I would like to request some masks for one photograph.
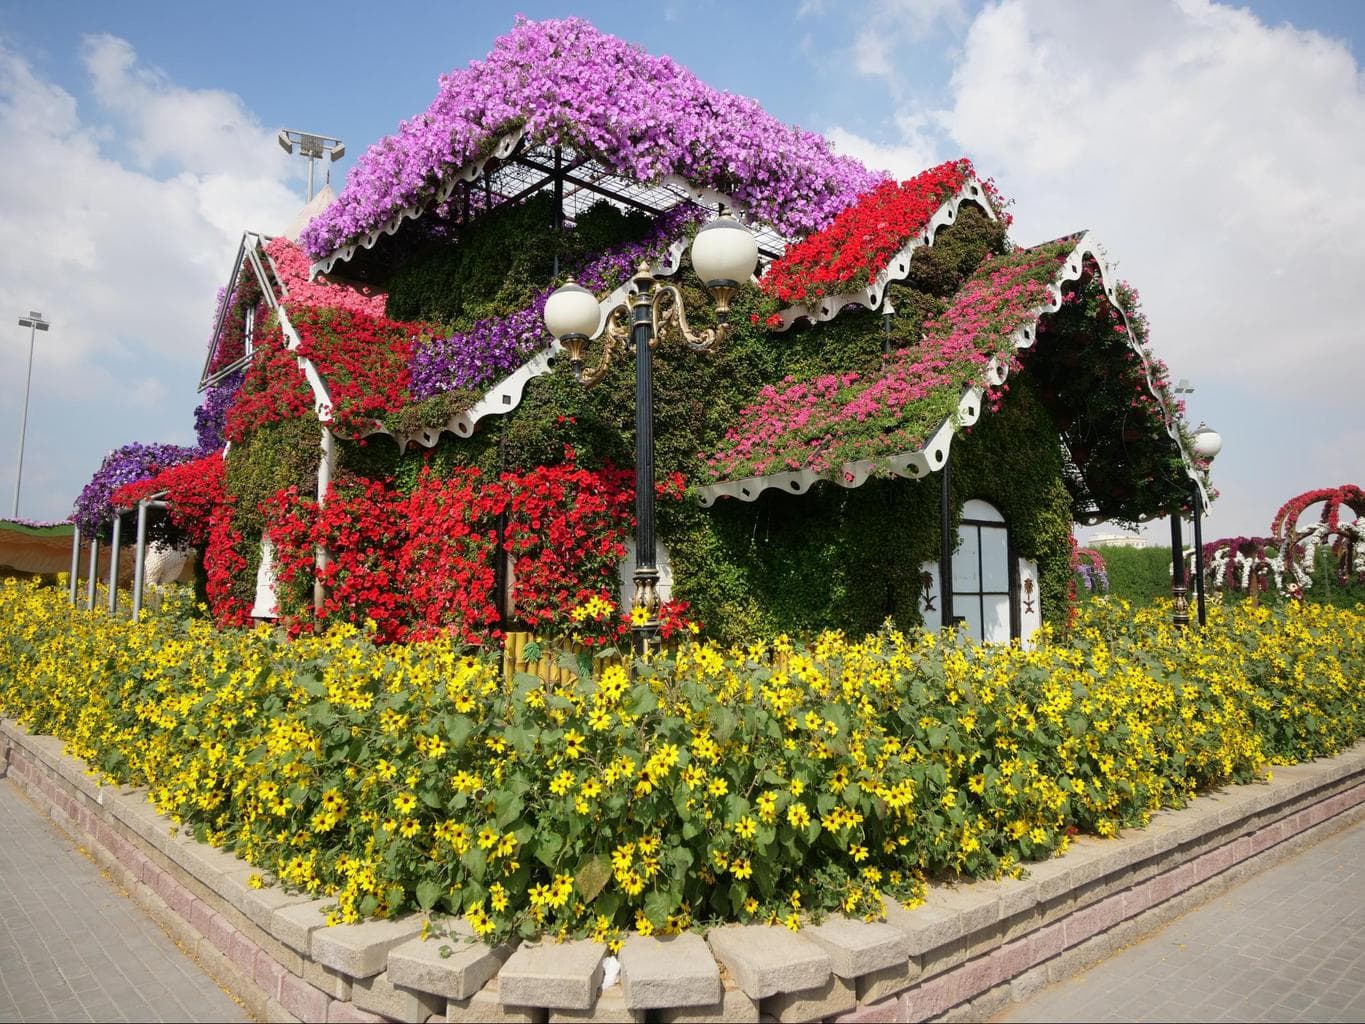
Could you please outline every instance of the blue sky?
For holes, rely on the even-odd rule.
[[[1365,435],[1359,416],[1365,347],[1354,298],[1365,278],[1365,101],[1360,64],[1365,4],[1277,1],[1236,8],[1192,0],[1040,0],[662,4],[648,13],[638,4],[333,4],[329,5],[2,2],[0,12],[0,229],[12,243],[0,251],[0,313],[41,309],[54,323],[36,357],[20,516],[60,519],[105,452],[128,441],[187,441],[215,291],[225,280],[242,229],[281,230],[303,201],[303,164],[276,149],[273,133],[283,126],[335,134],[348,144],[333,184],[366,147],[429,105],[438,75],[482,56],[518,11],[532,18],[584,15],[602,29],[679,60],[713,85],[755,97],[775,116],[828,134],[842,150],[902,175],[964,153],[1016,200],[1015,239],[1026,244],[1089,226],[1144,297],[1157,353],[1197,386],[1190,408],[1226,437],[1214,478],[1223,494],[1205,536],[1264,533],[1279,501],[1311,487],[1361,481]],[[0,511],[12,501],[27,333],[16,326],[0,333]]]

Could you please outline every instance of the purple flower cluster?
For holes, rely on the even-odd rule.
[[[487,58],[441,78],[439,93],[425,114],[401,123],[397,132],[369,148],[349,175],[341,196],[306,228],[299,241],[312,258],[319,259],[381,225],[400,208],[429,200],[441,179],[477,156],[481,147],[514,124],[523,124],[530,139],[547,144],[567,144],[589,151],[616,172],[639,181],[658,181],[672,173],[729,194],[760,220],[791,237],[819,229],[883,177],[851,158],[835,156],[824,137],[776,121],[753,100],[716,90],[667,57],[656,57],[598,30],[580,18],[540,22],[519,21],[511,32],[499,38]]]
[[[469,331],[435,339],[415,347],[409,362],[409,392],[418,401],[446,391],[472,389],[487,385],[522,365],[550,340],[543,321],[544,306],[552,289],[539,293],[530,305],[507,316],[487,318],[476,323]],[[691,204],[684,204],[658,217],[644,239],[614,247],[572,271],[578,283],[599,294],[608,293],[629,278],[642,260],[654,262],[689,226],[705,218],[705,211]]]
[[[1084,562],[1077,564],[1076,570],[1087,592],[1098,594],[1104,594],[1109,593],[1110,588],[1106,570],[1102,564],[1094,565]]]
[[[195,428],[200,455],[205,455],[221,450],[225,443],[224,432],[227,415],[245,375],[245,369],[229,375],[208,388],[203,401],[195,410]]]
[[[112,497],[117,489],[127,484],[153,477],[162,470],[201,457],[200,448],[165,444],[146,444],[132,443],[107,454],[97,471],[78,497],[74,506],[72,520],[85,536],[93,535],[98,529],[113,520]]]

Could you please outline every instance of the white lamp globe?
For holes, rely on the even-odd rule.
[[[558,340],[571,336],[591,337],[598,329],[601,318],[599,302],[590,291],[571,281],[552,292],[546,302],[544,313],[544,321],[551,334]]]
[[[748,281],[757,266],[758,254],[757,244],[751,232],[733,218],[723,217],[707,224],[698,231],[693,243],[691,253],[694,270],[703,283],[709,287],[722,283],[737,285]]]
[[[1221,450],[1223,442],[1220,434],[1202,423],[1194,434],[1193,441],[1195,453],[1202,459],[1208,461],[1218,455]]]

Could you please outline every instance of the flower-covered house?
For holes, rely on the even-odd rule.
[[[475,642],[523,631],[601,642],[621,632],[633,521],[634,370],[618,358],[593,387],[583,387],[543,324],[547,296],[569,277],[601,298],[599,334],[642,263],[679,288],[693,327],[714,325],[713,303],[690,266],[689,240],[721,211],[744,222],[758,243],[760,270],[733,294],[725,343],[703,355],[662,338],[654,351],[655,455],[665,632],[697,623],[723,640],[787,632],[941,624],[946,605],[978,639],[1004,640],[1067,618],[1074,522],[1147,520],[1186,503],[1204,483],[1132,288],[1115,279],[1096,240],[1084,232],[1029,247],[1009,239],[1007,203],[962,159],[899,182],[834,153],[823,137],[778,123],[752,101],[714,90],[679,66],[572,20],[518,23],[484,59],[443,77],[433,105],[370,149],[296,237],[246,234],[217,310],[205,369],[198,449],[147,460],[90,507],[87,525],[154,495],[167,506],[163,527],[200,545],[209,605],[224,625],[272,616],[297,629],[337,619],[369,624],[383,640],[451,634]]]

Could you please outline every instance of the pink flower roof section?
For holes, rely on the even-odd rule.
[[[791,238],[817,230],[883,178],[849,157],[835,156],[824,137],[778,122],[754,101],[711,88],[669,58],[653,56],[576,18],[539,22],[519,21],[486,58],[441,78],[439,94],[425,114],[402,123],[395,134],[370,147],[352,171],[338,199],[302,232],[300,244],[315,261],[379,228],[402,208],[429,202],[444,179],[484,153],[490,143],[519,126],[536,142],[585,149],[616,173],[641,182],[658,182],[672,174],[731,196],[751,216]]]

